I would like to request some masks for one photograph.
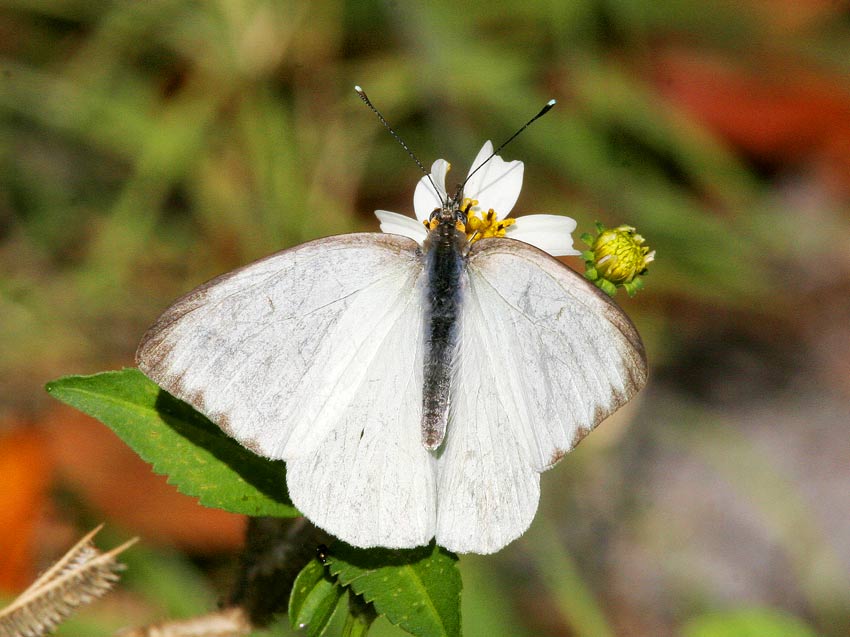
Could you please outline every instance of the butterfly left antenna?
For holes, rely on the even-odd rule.
[[[357,84],[354,89],[365,104],[370,108],[393,137],[402,147],[418,166],[431,184],[436,194],[441,198],[440,190],[437,188],[432,179],[429,172],[403,140],[399,136],[388,122],[372,103],[362,88]]]

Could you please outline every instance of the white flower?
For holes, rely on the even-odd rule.
[[[486,237],[503,236],[528,243],[554,256],[579,255],[580,251],[574,249],[571,234],[577,225],[574,219],[565,216],[545,214],[534,214],[512,219],[507,218],[518,198],[521,189],[524,166],[521,161],[505,162],[498,154],[473,175],[465,185],[463,206],[471,202],[466,230],[471,242]],[[382,210],[375,211],[383,232],[406,236],[422,244],[427,236],[430,217],[434,209],[441,207],[446,198],[445,178],[450,166],[446,160],[439,159],[432,164],[431,179],[439,191],[435,191],[427,177],[421,178],[415,189],[413,201],[416,219],[396,213]],[[486,141],[471,166],[470,173],[493,153],[492,142]]]

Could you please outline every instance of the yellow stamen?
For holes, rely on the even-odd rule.
[[[515,223],[515,219],[508,219],[498,220],[496,212],[491,208],[485,213],[475,209],[479,202],[468,198],[463,201],[462,208],[468,210],[467,217],[466,232],[468,239],[471,243],[483,238],[504,237],[506,228]]]

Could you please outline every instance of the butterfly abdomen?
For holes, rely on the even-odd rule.
[[[439,447],[445,436],[448,413],[452,363],[457,346],[460,308],[462,291],[461,284],[466,245],[465,234],[456,229],[454,222],[441,222],[429,235],[424,245],[426,265],[425,308],[425,341],[423,387],[422,442],[427,449],[433,450]]]

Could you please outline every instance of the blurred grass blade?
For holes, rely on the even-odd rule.
[[[523,538],[524,547],[549,590],[553,602],[576,637],[614,637],[615,633],[598,603],[593,592],[581,575],[577,565],[559,539],[555,528],[545,516],[538,516],[530,530]]]

